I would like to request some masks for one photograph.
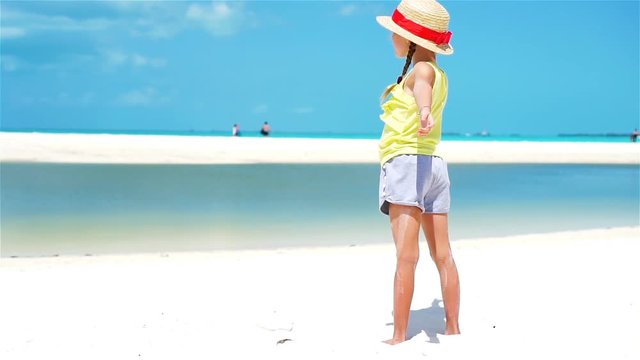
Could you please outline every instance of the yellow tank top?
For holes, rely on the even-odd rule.
[[[393,86],[389,99],[382,106],[383,113],[379,117],[385,124],[379,145],[379,153],[381,165],[398,155],[409,154],[433,155],[436,150],[436,145],[440,142],[442,130],[442,115],[447,100],[448,84],[446,74],[434,62],[427,62],[435,69],[435,78],[432,97],[431,112],[435,122],[433,129],[428,136],[421,137],[417,134],[420,124],[417,104],[414,97],[406,93],[404,89],[404,84],[409,74],[405,76],[399,84]]]

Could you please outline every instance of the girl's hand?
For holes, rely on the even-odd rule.
[[[420,114],[420,127],[418,130],[418,136],[427,136],[431,131],[434,126],[434,119],[430,111],[427,111],[425,108],[425,111]]]

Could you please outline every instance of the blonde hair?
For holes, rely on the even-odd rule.
[[[410,42],[408,53],[402,73],[397,79],[396,84],[392,84],[388,86],[382,94],[380,98],[381,104],[387,97],[395,86],[401,82],[406,74],[410,65],[412,61],[412,57],[416,50],[416,43]]]

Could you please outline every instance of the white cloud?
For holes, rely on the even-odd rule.
[[[50,73],[54,73],[60,78],[65,76],[70,73],[76,73],[81,67],[93,64],[96,60],[96,56],[90,54],[72,53],[67,53],[60,57],[51,61],[34,61],[25,60],[25,58],[7,54],[3,54],[0,59],[2,70],[7,72],[20,71],[41,71]]]
[[[148,58],[138,54],[134,54],[131,57],[132,64],[139,67],[145,66],[148,66],[156,68],[164,67],[165,66],[167,62],[165,59],[157,58]]]
[[[15,37],[21,37],[44,32],[90,32],[111,31],[123,29],[133,36],[149,37],[156,39],[164,39],[171,38],[184,31],[194,27],[205,30],[215,36],[230,36],[244,29],[257,26],[257,16],[247,9],[244,2],[234,1],[223,2],[219,1],[206,2],[202,1],[191,2],[171,1],[105,1],[103,5],[112,9],[105,13],[96,13],[93,17],[85,18],[79,18],[72,15],[50,15],[45,12],[20,10],[3,4],[2,9],[2,38]]]
[[[0,39],[10,39],[19,38],[25,36],[26,32],[25,29],[18,27],[0,27]]]
[[[95,54],[69,53],[51,62],[35,63],[26,61],[13,55],[3,54],[0,58],[1,70],[7,72],[36,70],[41,71],[65,73],[76,71],[81,67],[86,66],[102,65],[102,69],[106,71],[112,71],[126,67],[139,68],[150,68],[157,69],[165,67],[168,63],[166,59],[146,56],[138,53],[128,53],[118,50],[102,50],[98,49]]]
[[[114,23],[113,21],[101,18],[78,19],[74,19],[70,17],[58,15],[54,16],[28,12],[18,11],[3,7],[2,17],[5,24],[20,24],[20,28],[14,25],[9,27],[15,29],[11,32],[19,34],[23,36],[28,33],[44,31],[88,32],[104,30],[111,27]]]
[[[4,26],[19,27],[25,34],[30,34],[42,32],[96,32],[117,29],[129,29],[133,35],[143,35],[156,38],[170,37],[174,35],[187,25],[183,17],[183,9],[187,6],[176,2],[152,1],[106,1],[103,5],[113,7],[118,13],[115,17],[112,13],[103,15],[99,14],[89,18],[75,18],[71,16],[59,15],[50,15],[43,12],[26,11],[13,9],[8,6],[2,6],[2,18]]]
[[[89,65],[94,63],[97,57],[93,54],[71,53],[67,53],[63,57],[52,62],[41,63],[23,64],[31,69],[35,69],[45,71],[56,71],[65,73],[77,71],[80,67]]]
[[[116,67],[119,66],[123,65],[127,62],[128,56],[128,55],[118,51],[108,51],[104,53],[107,65]]]
[[[2,67],[2,71],[11,72],[16,71],[21,66],[21,62],[17,57],[9,55],[3,55],[1,56],[0,57],[0,62]]]
[[[135,25],[130,31],[133,36],[149,37],[155,39],[170,39],[183,30],[185,27],[182,21],[177,19],[171,20],[153,20],[149,18],[141,18],[135,21]]]
[[[340,8],[342,9],[339,10],[339,14],[343,16],[349,16],[353,14],[357,10],[357,6],[352,4],[348,5],[346,5]]]
[[[96,97],[94,92],[85,92],[79,95],[71,94],[65,91],[63,91],[54,95],[32,96],[21,97],[18,101],[20,105],[27,106],[36,106],[40,105],[72,107],[81,106],[88,106],[92,104]]]
[[[131,19],[126,19],[130,33],[134,36],[138,36],[147,37],[155,39],[168,39],[173,37],[187,28],[189,24],[184,15],[188,5],[186,2],[167,1],[142,1],[134,2],[112,1],[113,4],[128,4],[115,6],[127,16],[135,16]]]
[[[306,114],[314,112],[316,110],[312,107],[297,107],[290,110],[294,113],[301,114]]]
[[[234,3],[233,5],[223,2],[213,2],[208,5],[192,4],[188,7],[185,15],[187,19],[191,21],[195,24],[204,28],[215,36],[227,36],[235,34],[244,27],[253,26],[249,20],[252,14],[245,11],[242,3]]]
[[[141,89],[133,90],[123,94],[117,98],[117,103],[121,105],[130,106],[148,106],[153,104],[164,103],[169,100],[165,97],[161,97],[158,92],[154,87],[148,87]]]
[[[167,63],[166,59],[160,58],[153,58],[144,56],[137,53],[128,54],[118,50],[108,50],[102,52],[107,67],[111,68],[129,65],[137,67],[145,67],[160,68],[166,66]]]

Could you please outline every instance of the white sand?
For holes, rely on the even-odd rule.
[[[458,337],[444,337],[437,272],[429,260],[425,245],[418,271],[410,332],[415,337],[396,348],[379,343],[392,335],[392,282],[394,266],[393,245],[225,252],[153,254],[81,257],[1,259],[0,266],[0,359],[412,359],[639,359],[640,351],[640,287],[636,278],[640,272],[640,227],[546,234],[453,242],[453,248],[462,281],[461,327],[464,333]],[[278,339],[293,339],[277,346]]]
[[[9,162],[129,163],[188,164],[261,163],[378,163],[378,140],[316,139],[270,138],[245,138],[190,136],[134,135],[89,134],[60,134],[0,132],[0,161]],[[533,142],[447,141],[440,144],[438,153],[451,163],[582,163],[605,164],[640,164],[640,143],[611,143]]]

